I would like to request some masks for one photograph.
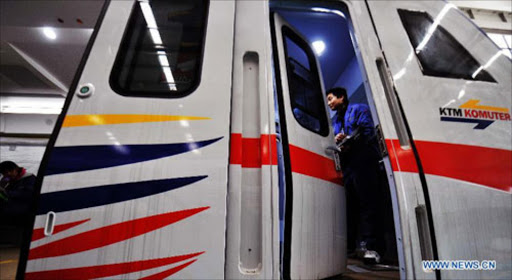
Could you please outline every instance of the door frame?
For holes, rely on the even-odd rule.
[[[17,279],[23,279],[26,269],[34,225],[39,202],[40,194],[45,172],[51,155],[66,115],[79,83],[81,77],[90,54],[93,47],[111,1],[112,0],[105,0],[93,29],[93,31],[85,48],[81,59],[69,88],[62,110],[57,119],[50,138],[47,144],[36,178],[30,211],[34,214],[24,227],[23,231],[22,242],[16,276]]]

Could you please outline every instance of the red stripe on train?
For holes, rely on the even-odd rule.
[[[386,139],[386,143],[393,171],[413,172],[417,173],[419,172],[417,166],[416,160],[412,149],[402,149],[398,140],[392,139],[394,140]]]
[[[52,234],[55,234],[66,230],[79,225],[86,222],[90,220],[91,219],[85,219],[87,220],[83,220],[64,224],[57,225],[55,226]],[[45,237],[44,232],[44,228],[38,228],[33,230],[32,239],[32,241],[36,241]]]
[[[260,138],[243,138],[241,134],[231,134],[230,160],[230,164],[238,164],[245,168],[261,168],[262,165],[277,165],[277,155],[276,136],[274,135],[263,134]]]
[[[196,208],[161,214],[137,219],[108,226],[75,235],[59,240],[34,248],[29,251],[29,260],[66,255],[85,251],[102,247],[129,239],[180,221],[205,210],[211,207]]]
[[[197,259],[190,261],[181,265],[177,266],[165,271],[155,274],[142,278],[138,279],[141,280],[149,280],[160,279],[164,279],[187,267],[188,266],[197,261]]]
[[[264,134],[259,138],[243,138],[241,134],[231,134],[231,145],[230,164],[238,164],[245,168],[261,168],[262,165],[277,165],[277,153],[276,136]],[[290,153],[292,172],[294,172],[339,184],[343,183],[341,174],[335,171],[334,161],[330,159],[293,145],[290,145]]]
[[[442,176],[475,183],[506,191],[511,191],[512,183],[512,151],[508,150],[468,145],[423,141],[416,140],[415,142],[425,174]],[[416,162],[412,150],[403,150],[400,146],[399,141],[394,139],[392,140],[386,139],[392,165],[394,171],[418,172]],[[396,157],[392,152],[394,146]]]
[[[28,272],[24,275],[26,280],[39,279],[71,279],[75,280],[86,279],[91,279],[105,277],[109,277],[155,268],[179,262],[196,257],[204,253],[205,252],[199,252],[190,254],[157,259],[148,260],[114,264],[64,269],[33,272]],[[196,261],[194,260],[184,264],[162,272],[162,275],[156,274],[145,278],[158,279],[162,279],[175,273]],[[158,276],[166,276],[164,277],[157,278]]]
[[[328,181],[341,185],[342,183],[342,177],[341,172],[338,173],[335,169],[335,165],[333,160],[293,145],[290,145],[290,157],[292,172],[298,173],[309,176]]]

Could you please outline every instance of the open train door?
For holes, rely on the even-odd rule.
[[[328,120],[323,83],[318,62],[308,42],[278,14],[274,13],[271,17],[273,21],[274,62],[277,87],[277,99],[279,110],[286,180],[285,222],[282,269],[284,279],[319,279],[339,274],[344,270],[346,258],[345,193],[340,174],[336,170],[333,156],[334,136]]]
[[[478,261],[496,260],[496,267],[488,266],[490,270],[480,267],[466,267],[470,271],[456,270],[443,270],[437,275],[444,279],[489,278],[511,278],[511,222],[512,150],[510,113],[511,105],[511,61],[496,45],[452,4],[442,1],[367,1],[384,57],[372,62],[377,64],[394,117],[397,130],[399,139],[386,139],[395,175],[402,181],[421,181],[418,193],[423,193],[423,197],[414,207],[422,259],[413,259],[417,278],[435,277],[434,273],[423,274],[420,260],[474,260]],[[402,186],[403,192],[408,192],[412,186]]]
[[[177,1],[155,0],[133,0],[129,1],[107,1],[70,89],[63,112],[56,126],[40,171],[40,195],[33,230],[21,255],[18,277],[28,279],[90,279],[94,278],[117,279],[161,279],[172,277],[183,279],[224,279],[227,181],[229,158],[230,105],[232,81],[232,62],[235,2],[229,1],[185,0]]]

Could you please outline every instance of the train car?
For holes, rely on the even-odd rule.
[[[112,0],[105,3],[74,80],[40,168],[34,221],[26,235],[17,277],[28,279],[321,279],[345,273],[347,262],[346,196],[324,90],[338,85],[347,89],[351,102],[369,105],[380,147],[384,205],[381,231],[388,244],[385,258],[398,266],[397,276],[404,279],[512,279],[512,189],[511,60],[454,5],[441,1],[304,1]],[[450,261],[460,266],[443,269],[426,268],[424,261]],[[464,260],[480,266],[470,267],[456,262]]]

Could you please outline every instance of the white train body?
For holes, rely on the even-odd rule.
[[[398,259],[401,278],[441,279],[511,278],[512,186],[511,61],[454,6],[440,1],[334,1],[293,4],[262,1],[206,1],[205,9],[193,13],[204,25],[181,27],[175,19],[188,16],[187,1],[178,1],[173,12],[162,13],[152,1],[111,1],[106,3],[46,155],[40,175],[44,174],[30,243],[23,254],[20,268],[26,279],[106,278],[111,279],[162,278],[191,279],[236,279],[323,278],[343,273],[346,265],[345,191],[332,155],[333,137],[321,76],[316,83],[324,116],[300,123],[293,110],[299,105],[291,94],[290,65],[286,57],[290,39],[300,47],[301,34],[281,14],[296,11],[336,15],[347,21],[369,106],[386,144],[384,162],[391,192]],[[454,57],[458,77],[429,69],[420,59],[422,50],[438,46],[429,42],[441,26],[481,67],[465,78],[467,59]],[[496,260],[496,270],[443,270],[436,273],[422,269],[422,260]],[[132,66],[161,68],[160,84],[149,90],[144,76],[137,85]],[[414,47],[414,28],[406,30],[404,22],[419,20],[427,13],[433,21],[423,41]],[[132,51],[155,52],[161,65],[141,65]],[[170,48],[159,50],[160,44],[192,48],[197,57],[174,56]],[[155,48],[148,51],[142,43],[131,49],[139,35],[154,42]],[[145,19],[149,32],[137,34],[137,17]],[[309,72],[321,73],[320,64],[309,58]],[[188,42],[188,30],[200,32],[195,43]],[[155,26],[163,16],[174,20],[166,26]],[[285,207],[278,187],[288,187]],[[169,86],[167,92],[161,90],[161,82]],[[445,57],[439,49],[437,62]],[[313,51],[304,49],[305,56]]]

